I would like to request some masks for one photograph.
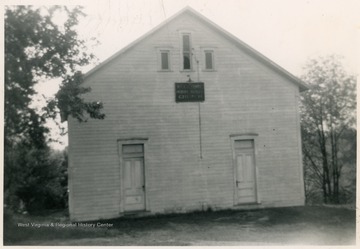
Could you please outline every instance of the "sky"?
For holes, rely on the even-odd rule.
[[[350,73],[358,73],[360,53],[360,1],[354,0],[219,0],[100,0],[83,1],[69,0],[57,1],[53,0],[41,1],[28,1],[4,0],[5,4],[40,4],[83,5],[87,17],[82,18],[78,31],[85,40],[94,37],[101,43],[97,46],[88,48],[98,57],[100,63],[131,42],[153,28],[185,7],[189,6],[237,37],[294,75],[299,76],[303,73],[302,68],[308,59],[331,54],[336,54],[344,57],[343,64]],[[42,82],[37,88],[39,93],[51,96],[58,90],[57,83]],[[67,144],[67,138],[63,137],[64,145],[55,145],[54,147],[61,148]],[[85,72],[94,66],[84,68]]]
[[[356,49],[360,21],[359,17],[360,9],[359,1],[344,1],[318,0],[314,1],[298,0],[291,1],[287,0],[253,0],[249,1],[235,0],[187,0],[178,1],[170,0],[137,0],[133,1],[94,1],[85,9],[89,15],[83,26],[85,33],[97,37],[102,44],[96,49],[101,60],[111,55],[116,51],[175,13],[188,5],[195,9],[266,56],[297,76],[302,73],[302,67],[308,58],[320,55],[335,53],[346,57],[346,61],[351,70],[355,70],[357,54]]]

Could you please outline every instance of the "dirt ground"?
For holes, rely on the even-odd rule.
[[[61,213],[52,213],[40,216],[28,215],[16,215],[6,212],[4,218],[4,245],[118,245],[155,246],[159,245],[170,246],[217,246],[254,245],[355,245],[356,212],[347,208],[305,206],[303,207],[275,208],[249,211],[229,210],[213,212],[197,212],[186,214],[165,215],[139,218],[126,218],[78,223],[72,223]]]

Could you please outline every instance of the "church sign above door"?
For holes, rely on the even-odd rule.
[[[205,99],[204,83],[202,82],[187,82],[183,83],[175,83],[175,101],[178,102],[203,102]]]

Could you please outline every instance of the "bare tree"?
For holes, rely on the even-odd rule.
[[[301,101],[303,148],[305,171],[305,184],[308,197],[321,190],[324,203],[339,203],[340,191],[340,180],[342,169],[346,163],[352,161],[355,153],[349,153],[355,151],[355,143],[349,139],[349,134],[356,136],[356,132],[355,128],[356,118],[355,110],[356,106],[355,76],[347,74],[342,65],[339,57],[333,55],[310,60],[305,69],[305,73],[301,79],[310,85],[310,89],[302,94]]]

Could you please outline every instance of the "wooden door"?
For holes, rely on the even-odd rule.
[[[123,159],[123,169],[124,203],[124,211],[138,211],[145,210],[145,185],[144,162],[144,153],[142,144],[135,145],[123,145],[123,149],[122,153]]]
[[[235,195],[237,204],[251,203],[255,203],[257,201],[256,186],[256,174],[255,163],[254,144],[253,140],[237,140],[234,145],[235,159],[235,169],[236,175],[235,177],[236,191]]]

